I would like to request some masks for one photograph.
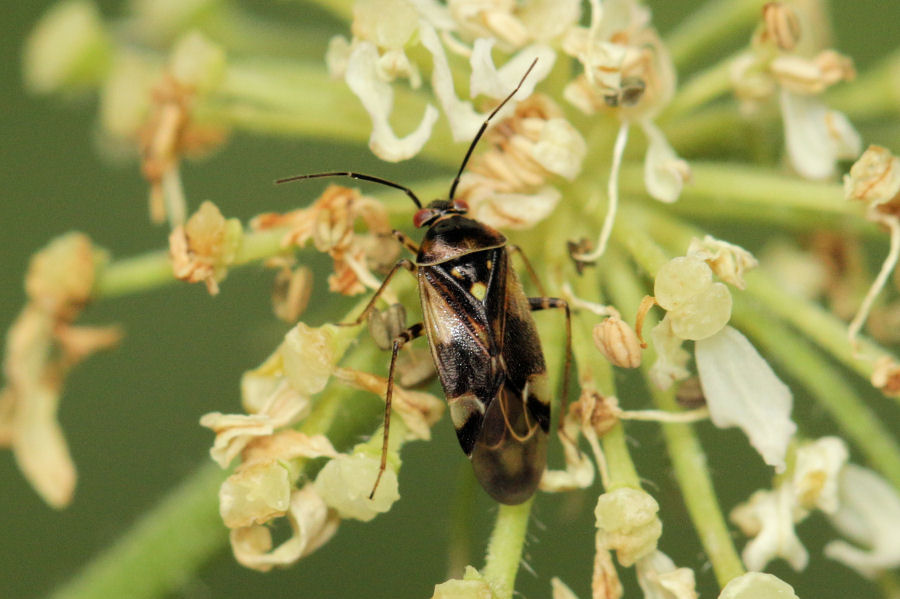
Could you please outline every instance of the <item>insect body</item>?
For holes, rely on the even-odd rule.
[[[341,176],[376,182],[405,191],[419,208],[412,220],[417,228],[428,227],[420,246],[398,231],[394,233],[404,246],[416,254],[415,261],[399,260],[357,320],[349,324],[359,324],[375,306],[375,302],[398,269],[405,268],[416,275],[425,322],[408,327],[393,339],[391,363],[387,386],[384,437],[380,475],[385,469],[395,365],[400,347],[425,333],[447,401],[460,445],[471,461],[477,478],[485,490],[500,503],[515,504],[525,501],[534,493],[545,467],[547,438],[550,427],[550,394],[545,363],[531,311],[549,308],[564,308],[568,342],[571,338],[567,304],[559,298],[528,298],[510,264],[512,250],[501,232],[466,216],[467,204],[453,197],[459,178],[475,146],[493,116],[517,92],[518,86],[487,119],[471,144],[451,188],[448,200],[435,200],[424,208],[411,189],[377,177],[351,172],[304,175],[279,181]],[[565,382],[568,378],[571,349],[567,347]]]

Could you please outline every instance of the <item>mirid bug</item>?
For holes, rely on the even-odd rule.
[[[401,267],[416,275],[424,322],[410,326],[394,337],[387,386],[381,466],[372,494],[386,466],[391,404],[397,356],[402,345],[426,334],[460,445],[470,460],[479,483],[495,500],[509,505],[523,502],[533,495],[545,468],[547,439],[551,421],[550,393],[544,357],[531,311],[553,308],[565,309],[567,342],[563,395],[565,399],[571,359],[571,328],[568,304],[560,298],[527,297],[510,263],[512,251],[518,251],[535,281],[534,273],[523,254],[495,229],[466,216],[469,206],[453,197],[461,176],[479,140],[498,111],[514,96],[533,68],[535,60],[516,87],[486,119],[469,146],[446,199],[437,199],[424,207],[412,189],[375,176],[352,172],[332,172],[302,175],[281,179],[277,183],[327,177],[347,177],[381,184],[404,191],[418,207],[412,222],[418,228],[428,228],[419,245],[397,230],[393,235],[416,256],[414,261],[400,259],[390,271],[359,317],[346,325],[359,325],[375,307],[377,299]]]

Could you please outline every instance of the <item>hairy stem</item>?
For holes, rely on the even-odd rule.
[[[518,506],[500,505],[496,521],[489,542],[483,575],[490,585],[496,599],[510,599],[514,593],[516,576],[518,572],[523,550],[533,497]]]

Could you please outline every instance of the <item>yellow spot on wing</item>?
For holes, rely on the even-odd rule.
[[[481,282],[476,282],[470,287],[470,292],[474,297],[480,301],[484,299],[487,291],[487,288],[485,284]]]

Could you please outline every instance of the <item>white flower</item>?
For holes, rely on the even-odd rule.
[[[352,51],[347,61],[345,73],[345,81],[355,95],[359,98],[372,121],[373,128],[369,142],[370,150],[384,160],[394,162],[407,159],[417,154],[428,140],[439,114],[436,108],[428,104],[419,126],[407,136],[400,138],[394,132],[389,120],[393,107],[393,88],[379,77],[379,64],[380,58],[377,48],[372,42],[360,41]]]
[[[256,525],[232,529],[230,539],[235,558],[244,566],[265,572],[270,570],[275,566],[284,566],[295,562],[302,557],[314,551],[330,539],[337,530],[339,520],[325,504],[315,491],[311,483],[302,488],[291,493],[289,509],[287,515],[292,531],[292,536],[281,544],[273,549],[271,531],[267,526]]]
[[[801,95],[782,88],[780,95],[780,103],[785,130],[785,138],[788,155],[792,165],[801,176],[810,179],[824,179],[832,175],[838,159],[856,158],[861,151],[861,138],[844,114],[837,111],[828,110],[819,96]]]
[[[693,238],[688,248],[687,255],[698,258],[706,262],[717,276],[724,281],[740,289],[745,289],[745,284],[743,278],[744,272],[757,266],[758,262],[751,253],[739,246],[715,238],[710,235],[706,235],[703,240]]]
[[[756,572],[750,572],[732,579],[722,590],[718,599],[798,599],[793,589],[790,585],[771,574]]]
[[[640,559],[636,565],[637,579],[646,599],[697,599],[697,593],[695,587],[695,578],[693,570],[683,567],[677,568],[672,560],[664,553],[658,550]]]
[[[792,397],[790,390],[777,376],[748,340],[737,330],[727,326],[718,333],[695,343],[695,357],[700,378],[712,422],[719,428],[739,426],[767,464],[774,466],[777,471],[784,471],[787,446],[797,427],[791,419]]]
[[[647,191],[653,198],[666,203],[674,203],[680,195],[684,184],[690,178],[691,172],[687,162],[679,158],[657,125],[648,119],[642,119],[640,123],[643,130],[648,139],[648,146],[644,163],[644,178]]]
[[[387,512],[393,504],[399,498],[397,474],[390,466],[384,471],[374,496],[369,498],[379,470],[380,459],[365,453],[357,453],[350,455],[342,454],[329,461],[318,474],[315,483],[316,490],[326,503],[338,512],[341,518],[351,518],[366,522],[372,520],[377,514]]]
[[[895,488],[873,471],[849,463],[843,469],[840,476],[840,507],[830,518],[831,522],[838,531],[864,549],[842,541],[832,541],[825,546],[825,555],[846,565],[868,578],[876,578],[881,572],[900,567],[900,498]]]
[[[502,99],[514,89],[531,63],[537,58],[537,64],[518,92],[515,98],[526,98],[532,94],[537,84],[549,75],[555,62],[555,52],[549,47],[537,44],[522,49],[500,69],[495,68],[489,54],[492,42],[488,40],[477,40],[470,60],[473,71],[473,91],[480,91],[495,99]],[[423,22],[420,27],[421,42],[433,56],[432,87],[446,115],[455,141],[471,141],[489,113],[477,113],[471,102],[460,100],[456,95],[451,70],[442,44],[434,28]],[[494,118],[501,119],[515,109],[515,102],[511,101]]]
[[[792,481],[796,503],[806,509],[817,508],[827,514],[834,514],[839,507],[838,486],[839,475],[848,458],[848,450],[843,440],[837,437],[825,437],[803,445],[796,452]]]
[[[605,493],[599,497],[595,510],[596,525],[598,529],[597,536],[597,545],[610,549],[615,549],[619,563],[623,566],[627,567],[656,550],[657,543],[662,531],[662,524],[657,515],[659,507],[654,498],[644,491],[627,487],[621,487]]]
[[[790,482],[785,482],[772,491],[760,490],[754,493],[747,502],[736,507],[731,514],[731,520],[741,528],[745,535],[753,537],[742,550],[742,558],[748,569],[758,571],[763,570],[771,560],[779,557],[784,559],[797,571],[804,569],[808,561],[808,553],[796,535],[794,523],[806,513],[796,507],[793,488]]]

